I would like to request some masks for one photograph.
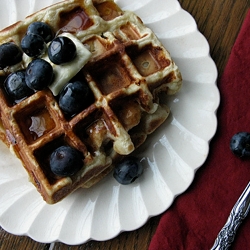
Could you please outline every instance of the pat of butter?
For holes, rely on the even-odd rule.
[[[76,57],[71,61],[70,62],[59,65],[57,65],[53,63],[49,60],[48,55],[45,55],[43,59],[47,61],[52,65],[54,72],[54,78],[53,82],[49,87],[52,92],[54,96],[57,96],[61,90],[83,67],[88,61],[92,55],[90,51],[73,35],[69,33],[64,33],[59,36],[63,36],[67,37],[73,41],[76,47]]]

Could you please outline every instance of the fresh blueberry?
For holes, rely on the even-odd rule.
[[[93,95],[87,83],[82,81],[75,81],[68,83],[61,92],[59,96],[59,106],[62,110],[65,115],[71,117],[82,111],[83,109],[88,107],[89,106],[93,103]]]
[[[50,157],[50,166],[51,170],[55,175],[60,176],[71,176],[73,175],[80,170],[83,166],[83,161],[82,154],[77,150],[69,146],[61,146],[53,151]]]
[[[142,174],[143,170],[143,168],[141,164],[137,158],[131,156],[123,159],[115,168],[113,174],[114,178],[121,184],[125,185],[129,184],[133,182]]]
[[[11,42],[9,42],[1,45],[0,46],[0,69],[3,68],[7,67],[5,66],[10,66],[14,65],[18,63],[22,60],[22,54],[23,54],[19,47],[15,44]]]
[[[69,62],[70,61],[74,59],[76,55],[76,47],[73,41],[67,37],[60,36],[53,39],[48,48],[48,54],[49,58],[53,63],[58,65]]]
[[[46,50],[46,44],[41,36],[35,34],[29,33],[24,36],[21,41],[21,47],[24,53],[25,53],[30,57],[38,57],[42,55]]]
[[[29,96],[30,95],[34,92],[26,85],[25,76],[25,72],[23,69],[22,71],[18,71],[13,73],[8,76],[4,82],[4,87],[7,93],[13,100],[17,101]]]
[[[230,148],[231,150],[236,156],[241,157],[249,157],[250,155],[250,133],[246,132],[237,132],[231,139],[230,144]]]
[[[50,42],[53,38],[54,37],[54,33],[51,27],[47,24],[46,23],[37,21],[30,24],[27,29],[27,34],[34,34],[38,35],[42,37],[46,43]]]
[[[42,59],[38,58],[36,59],[34,59],[28,66],[26,70],[25,79],[26,79],[26,83],[28,87],[34,90],[41,90],[50,85],[53,79],[53,69],[51,65],[46,61]]]

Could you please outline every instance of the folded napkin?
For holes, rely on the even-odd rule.
[[[242,160],[233,155],[229,147],[230,140],[233,135],[240,131],[245,131],[250,132],[250,10],[247,15],[233,47],[222,77],[218,81],[218,85],[221,97],[221,102],[217,113],[218,119],[218,127],[217,132],[210,144],[210,151],[206,162],[197,172],[194,181],[186,192],[176,199],[171,207],[165,212],[161,218],[158,226],[150,244],[149,250],[159,250],[163,249],[174,250],[205,250],[211,248],[218,233],[225,223],[232,208],[250,179],[250,160]],[[231,249],[239,250],[250,249],[250,238],[249,234],[250,224],[250,214],[239,228],[234,242]]]

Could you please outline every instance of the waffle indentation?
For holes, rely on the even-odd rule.
[[[104,95],[107,95],[114,92],[127,87],[133,82],[133,78],[130,74],[130,73],[125,66],[119,53],[116,54],[111,56],[102,60],[101,60],[93,66],[92,67],[89,72],[92,77],[96,83],[98,87]]]
[[[152,46],[154,45],[148,45],[140,49],[137,47],[130,47],[127,52],[138,71],[141,75],[146,77],[159,71],[170,65],[170,60],[166,58],[162,49],[163,48]]]
[[[91,19],[87,14],[86,11],[79,7],[76,8],[69,12],[64,12],[60,14],[60,32],[66,32],[75,33],[82,30],[86,30],[87,29],[93,25],[93,21]]]
[[[94,5],[97,10],[102,18],[106,21],[108,21],[112,20],[121,15],[122,15],[123,12],[122,11],[116,4],[111,1],[106,1],[108,2],[104,2],[97,4]]]

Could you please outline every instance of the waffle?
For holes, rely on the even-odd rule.
[[[73,39],[77,45],[78,58],[65,65],[57,65],[51,64],[56,72],[54,82],[48,87],[42,90],[36,91],[30,96],[14,104],[8,97],[4,88],[0,87],[0,101],[1,121],[0,138],[21,161],[29,176],[30,180],[41,194],[44,200],[50,204],[56,203],[80,187],[89,188],[105,177],[122,157],[130,154],[146,140],[147,135],[155,131],[166,119],[170,112],[169,108],[161,102],[161,92],[164,96],[175,94],[180,88],[182,83],[181,75],[176,65],[172,60],[169,53],[162,45],[153,32],[143,24],[140,18],[130,11],[123,11],[113,1],[97,0],[66,0],[41,10],[5,29],[0,32],[0,44],[12,41],[19,46],[30,22],[39,21],[48,23],[53,29],[57,36],[64,35]],[[68,81],[76,76],[87,82],[94,96],[93,101],[88,107],[73,117],[66,117],[58,105],[58,94]],[[83,166],[74,176],[59,177],[52,173],[49,166],[49,158],[53,150],[62,145],[69,145],[83,153]],[[25,68],[32,59],[23,54],[21,62],[0,70],[0,77],[1,85],[10,73]],[[45,54],[44,58],[48,60]]]

